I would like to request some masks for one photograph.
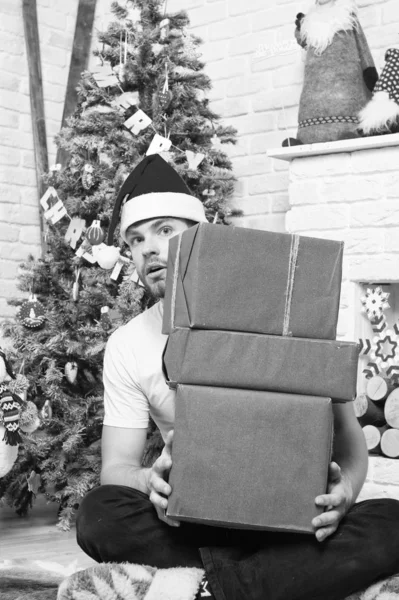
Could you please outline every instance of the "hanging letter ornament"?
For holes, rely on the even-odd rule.
[[[124,126],[131,131],[134,135],[138,135],[141,131],[147,128],[152,122],[151,118],[147,115],[140,109],[135,113],[128,119],[124,122]]]
[[[18,318],[24,326],[32,329],[36,329],[43,326],[46,318],[45,315],[45,310],[43,306],[37,299],[36,295],[31,294],[28,300],[22,304],[17,314]]]
[[[205,157],[205,155],[201,153],[195,153],[189,150],[185,151],[188,163],[189,169],[194,170],[196,170],[199,165],[203,160]]]
[[[45,193],[40,200],[41,205],[45,211],[44,214],[45,219],[49,221],[53,224],[55,224],[67,214],[66,208],[63,203],[58,196],[57,192],[53,187],[49,187]],[[53,204],[50,207],[50,201]]]
[[[100,220],[94,220],[88,229],[86,233],[86,238],[92,246],[101,244],[104,240],[105,236],[105,233],[101,227]]]
[[[107,87],[116,86],[118,83],[118,79],[110,64],[105,63],[96,67],[92,74],[97,84],[100,88]]]
[[[148,149],[146,153],[147,156],[163,152],[169,150],[172,144],[171,140],[162,136],[155,134]]]
[[[137,106],[139,103],[139,92],[125,92],[112,101],[112,105],[125,111],[129,108],[133,106]]]
[[[70,244],[70,245],[75,251],[76,245],[82,234],[85,228],[85,220],[78,217],[73,217],[71,220],[65,235],[65,241]]]

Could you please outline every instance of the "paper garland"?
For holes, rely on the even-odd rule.
[[[395,380],[399,378],[399,324],[395,323],[392,329],[388,328],[388,325],[384,310],[389,307],[388,301],[389,293],[384,292],[380,286],[375,288],[367,288],[366,294],[361,297],[362,311],[367,314],[372,326],[373,333],[377,334],[372,338],[359,339],[359,356],[368,356],[370,360],[363,371],[367,380],[379,373]]]
[[[146,153],[147,156],[167,151],[171,148],[172,144],[171,140],[162,136],[155,134]]]
[[[379,286],[375,288],[367,288],[366,292],[360,299],[363,306],[362,311],[366,313],[370,321],[373,321],[383,316],[384,310],[390,307],[388,300],[390,294],[383,291]]]

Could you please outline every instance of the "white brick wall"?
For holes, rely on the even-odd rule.
[[[267,149],[280,146],[284,138],[296,135],[298,102],[302,84],[304,52],[293,43],[294,22],[297,12],[306,12],[314,0],[270,0],[266,3],[259,0],[201,0],[168,0],[168,10],[188,8],[193,31],[204,39],[204,58],[207,63],[206,71],[212,77],[214,88],[211,95],[214,107],[226,123],[236,126],[240,136],[239,147],[230,151],[240,181],[233,204],[243,209],[245,216],[237,220],[238,225],[285,231],[285,213],[288,207],[287,194],[288,182],[287,165],[280,160],[264,159]],[[399,7],[397,0],[358,0],[359,14],[378,68],[383,66],[385,51],[389,45],[398,43]],[[348,217],[347,210],[338,206],[330,207],[327,215],[334,231],[340,231]],[[301,187],[299,181],[293,193],[300,199],[303,190],[311,202],[318,203],[318,192],[313,188],[314,180]],[[275,48],[276,55],[256,61],[254,54],[260,44],[267,48]],[[325,217],[315,206],[311,215],[324,227]],[[329,194],[340,198],[340,182],[336,181],[336,188],[326,185]],[[341,162],[346,159],[340,157],[327,168],[343,172]],[[356,182],[348,194],[352,202],[360,192]],[[277,52],[284,44],[292,43],[287,53]],[[263,172],[257,172],[263,162],[265,166]],[[361,186],[366,189],[370,183],[366,181]],[[362,179],[360,170],[358,181]]]
[[[266,158],[266,150],[281,145],[283,138],[296,133],[298,99],[301,90],[304,52],[294,43],[293,24],[298,11],[306,12],[311,0],[270,0],[266,3],[256,0],[168,0],[168,10],[188,9],[193,32],[203,37],[203,56],[214,85],[211,95],[213,106],[226,123],[236,127],[239,134],[238,146],[229,149],[239,179],[233,203],[244,211],[244,216],[236,221],[241,225],[281,231],[285,231],[285,214],[288,207],[288,176],[286,163]],[[39,224],[34,162],[26,55],[20,1],[2,0],[0,10],[0,261],[3,268],[0,272],[0,284],[4,292],[0,300],[0,318],[13,313],[5,299],[15,293],[15,275],[20,258],[39,251]],[[52,139],[59,130],[69,66],[78,0],[37,0],[50,165],[54,162],[55,150]],[[386,48],[397,41],[399,21],[399,7],[396,0],[358,0],[361,19],[377,64],[381,67]],[[335,232],[346,219],[345,210],[339,208],[340,184],[338,180],[329,185],[325,183],[326,194],[336,198],[337,206],[331,213],[331,226]],[[95,28],[102,29],[108,20],[111,0],[98,0]],[[302,188],[311,202],[317,203],[317,192],[308,181]],[[275,55],[257,61],[254,55],[260,44]],[[386,188],[386,199],[394,198],[395,180],[392,172],[391,192]],[[354,184],[347,200],[355,201],[358,187]],[[298,182],[294,195],[300,197],[301,187]],[[288,52],[284,53],[282,44],[288,45]],[[317,219],[317,206],[312,213]],[[391,248],[396,244],[392,235]],[[19,248],[10,252],[11,245]]]
[[[2,291],[0,298],[0,318],[14,315],[14,309],[7,305],[7,298],[17,295],[16,278],[18,264],[31,253],[36,256],[40,254],[39,200],[37,192],[30,108],[28,71],[22,14],[22,3],[14,0],[2,0],[0,7],[0,287]],[[54,163],[56,153],[53,138],[60,128],[77,12],[78,0],[37,0],[37,5],[47,134],[50,165]],[[106,21],[110,0],[98,0],[98,8],[96,12],[96,28]]]

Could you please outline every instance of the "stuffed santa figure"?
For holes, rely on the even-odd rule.
[[[298,13],[296,23],[296,37],[299,44],[306,49],[304,81],[299,107],[297,142],[306,144],[358,137],[358,114],[371,98],[373,88],[378,78],[373,59],[357,16],[357,8],[354,0],[318,0],[306,15]]]
[[[399,45],[388,49],[385,55],[385,65],[381,75],[375,87],[372,99],[360,113],[359,118],[359,130],[365,136],[399,132]]]

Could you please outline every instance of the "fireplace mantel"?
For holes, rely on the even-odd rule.
[[[272,158],[276,158],[287,161],[302,157],[307,157],[330,154],[345,153],[371,149],[385,148],[395,146],[399,146],[399,133],[385,135],[361,138],[343,140],[330,142],[310,144],[272,149],[267,152],[267,155]]]

